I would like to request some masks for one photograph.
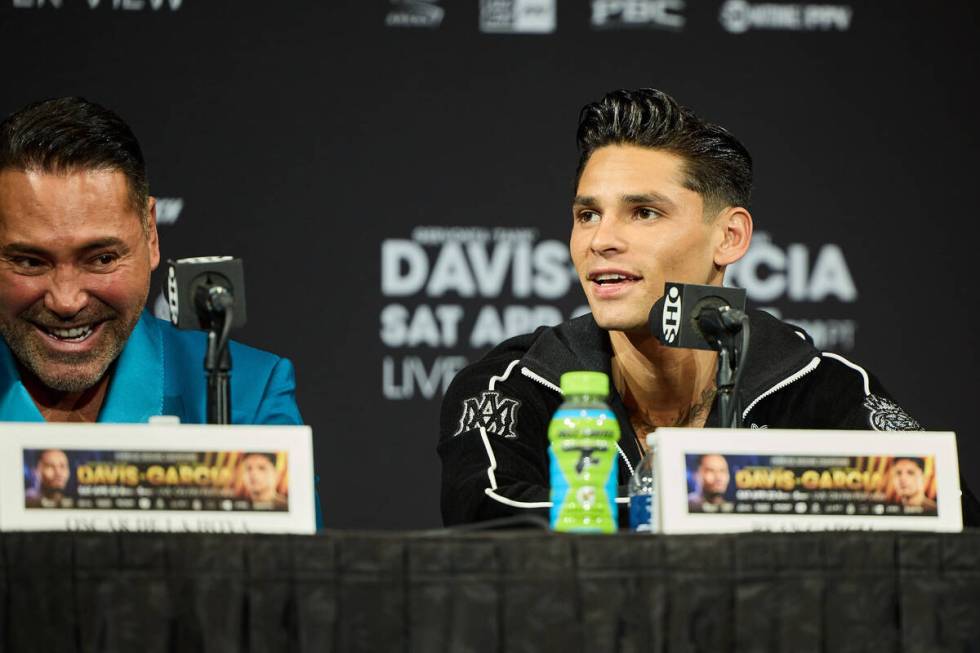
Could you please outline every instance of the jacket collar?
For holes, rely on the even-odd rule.
[[[118,359],[110,369],[112,376],[106,398],[99,415],[99,422],[124,422],[137,423],[146,422],[150,416],[161,414],[163,406],[164,374],[162,338],[154,318],[144,311]],[[13,356],[5,342],[0,337],[0,419],[7,421],[18,421],[31,422],[44,421],[43,417],[21,381]]]
[[[608,332],[598,327],[591,313],[560,324],[552,329],[543,330],[522,358],[521,364],[554,385],[559,386],[560,377],[564,372],[580,370],[599,371],[610,375],[612,351]]]
[[[815,357],[819,360],[820,352],[806,333],[801,329],[782,322],[766,312],[757,310],[749,310],[750,334],[747,364],[742,376],[740,395],[743,410],[748,407],[756,400],[779,384],[785,382],[811,364]]]
[[[22,382],[12,353],[3,338],[0,338],[0,420],[18,422],[42,422],[44,419]]]
[[[802,330],[798,331],[763,311],[750,310],[750,338],[747,365],[743,372],[740,393],[743,408],[782,381],[792,376],[807,366],[819,353]],[[554,328],[543,330],[522,358],[521,365],[558,387],[561,373],[576,370],[589,370],[610,373],[612,352],[608,332],[598,327],[591,313],[566,322]]]
[[[115,422],[146,423],[149,417],[162,414],[164,391],[164,371],[162,338],[157,320],[144,310],[115,366],[105,402],[99,416],[99,422]]]

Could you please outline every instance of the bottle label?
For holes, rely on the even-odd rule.
[[[615,502],[618,486],[617,442],[620,436],[620,430],[614,414],[608,409],[557,410],[549,427],[551,471],[551,524],[553,529],[561,531],[590,532],[615,532],[617,528],[617,510]]]
[[[653,516],[652,511],[652,496],[649,494],[638,494],[630,497],[630,507],[629,511],[630,521],[630,530],[636,532],[653,532],[652,520]]]

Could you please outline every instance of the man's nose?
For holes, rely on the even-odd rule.
[[[45,295],[45,307],[53,313],[61,317],[69,318],[79,313],[88,304],[89,296],[82,283],[83,276],[75,269],[59,269],[55,269],[50,287]]]
[[[626,242],[623,237],[621,226],[615,216],[611,215],[606,215],[601,218],[592,235],[592,239],[590,244],[591,248],[595,253],[600,254],[621,251],[626,248]]]

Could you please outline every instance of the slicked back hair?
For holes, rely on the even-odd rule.
[[[631,145],[661,150],[677,155],[684,160],[685,187],[701,195],[706,208],[719,209],[730,206],[749,207],[752,185],[752,159],[746,148],[726,129],[702,120],[689,109],[678,104],[672,97],[656,89],[644,88],[636,90],[618,90],[609,93],[599,101],[585,105],[580,114],[577,139],[580,156],[576,176],[576,186],[590,157],[596,149],[609,145]]]
[[[99,105],[79,97],[64,97],[34,103],[9,116],[0,125],[0,170],[11,168],[29,172],[63,174],[84,170],[102,170],[123,172],[127,180],[131,205],[140,217],[144,230],[148,228],[149,215],[148,210],[149,188],[144,158],[138,142],[130,127],[115,113]]]

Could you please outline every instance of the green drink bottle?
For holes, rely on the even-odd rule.
[[[568,532],[616,532],[618,515],[615,501],[618,487],[617,443],[620,437],[620,429],[614,414],[604,401],[609,392],[609,380],[606,374],[599,372],[570,372],[562,375],[560,382],[565,401],[555,413],[549,426],[551,499],[550,523],[553,530]]]

